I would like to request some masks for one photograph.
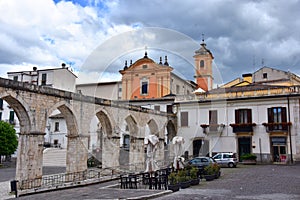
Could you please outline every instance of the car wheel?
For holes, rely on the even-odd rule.
[[[233,168],[235,166],[234,163],[228,163],[228,167]]]

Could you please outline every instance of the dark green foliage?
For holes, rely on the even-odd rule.
[[[254,154],[252,154],[248,153],[250,154],[245,154],[241,156],[241,160],[256,160],[257,156]]]
[[[14,129],[12,125],[6,122],[2,121],[0,121],[0,157],[3,156],[8,156],[12,154],[16,151],[18,144],[18,140],[15,129]],[[1,159],[0,161],[1,163]]]

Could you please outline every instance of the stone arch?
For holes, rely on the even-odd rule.
[[[105,136],[110,137],[108,138],[112,137],[112,128],[111,121],[107,113],[103,110],[102,110],[98,112],[97,111],[96,115],[100,123],[102,128],[102,132],[103,132]]]
[[[131,115],[130,115],[126,117],[125,120],[128,126],[129,130],[130,136],[134,137],[138,136],[138,128],[137,123],[133,116]]]
[[[166,125],[166,133],[167,131],[166,140],[167,140],[165,144],[165,148],[164,155],[166,161],[171,162],[174,158],[175,154],[174,153],[174,147],[172,143],[172,139],[177,135],[175,126],[172,120],[169,120]]]
[[[147,124],[150,130],[150,134],[157,135],[159,138],[159,133],[158,126],[154,119],[150,119],[152,120],[149,120]]]
[[[49,115],[56,110],[56,109],[60,111],[64,118],[66,122],[67,130],[67,136],[78,136],[79,132],[78,127],[77,120],[71,105],[63,101],[60,101],[54,105],[49,109],[47,118],[49,118]]]
[[[167,143],[168,143],[177,135],[176,132],[175,126],[173,122],[170,120],[169,120],[166,125],[167,133]]]
[[[16,114],[19,120],[20,128],[20,133],[22,134],[26,134],[30,133],[31,129],[31,122],[32,117],[31,112],[28,111],[30,110],[28,106],[22,99],[13,97],[14,96],[8,95],[1,95],[1,98],[4,100],[12,107]]]
[[[49,114],[50,114],[57,109],[58,109],[63,116],[66,122],[67,130],[67,138],[66,167],[66,173],[70,173],[82,171],[85,171],[87,168],[88,148],[87,150],[88,144],[88,138],[85,134],[80,132],[78,127],[78,123],[74,110],[72,109],[72,105],[69,104],[65,102],[62,101],[57,103],[49,109]]]

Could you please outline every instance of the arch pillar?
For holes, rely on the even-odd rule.
[[[39,179],[35,181],[36,186],[41,185],[42,175],[43,153],[43,149],[44,137],[45,133],[43,132],[33,131],[25,134],[24,133],[20,133],[19,137],[18,148],[18,152],[16,170],[16,178],[19,182],[19,187],[22,187],[24,189],[28,188],[30,183],[29,183],[24,180],[30,180]]]
[[[68,135],[67,155],[66,156],[66,173],[70,173],[79,172],[87,170],[88,151],[87,146],[88,148],[88,136],[84,135]]]
[[[110,137],[104,137],[103,140],[102,166],[103,168],[110,167],[114,167],[119,166],[119,159],[120,151],[119,153],[120,145],[120,137],[118,136],[114,136]]]
[[[140,164],[141,165],[135,166],[137,165],[130,165],[130,170],[143,170],[145,165],[145,151],[144,140],[145,136],[142,134],[140,133],[144,133],[144,127],[137,127],[136,133],[132,134],[132,136],[130,136],[131,140],[130,145],[130,158],[129,162],[132,163]],[[135,168],[139,166],[143,169],[137,169]]]

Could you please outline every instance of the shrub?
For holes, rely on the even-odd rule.
[[[168,177],[169,183],[170,185],[174,185],[178,183],[178,176],[176,172],[171,172],[173,173],[170,173]]]
[[[196,167],[192,167],[190,170],[190,175],[192,179],[197,179],[198,177],[198,168]]]
[[[248,153],[250,154],[245,154],[241,156],[241,160],[256,160],[257,156],[254,154]]]
[[[207,175],[214,175],[215,174],[214,169],[212,164],[209,165],[204,168],[204,174]]]

